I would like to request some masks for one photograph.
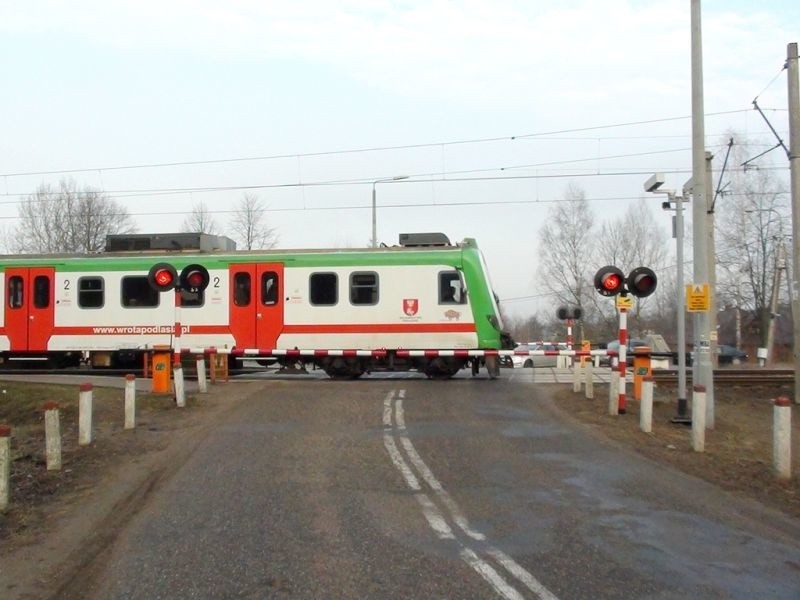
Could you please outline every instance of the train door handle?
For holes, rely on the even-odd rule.
[[[257,313],[257,318],[260,319],[262,318],[262,314],[261,313]]]

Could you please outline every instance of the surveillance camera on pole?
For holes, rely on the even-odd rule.
[[[655,173],[644,183],[644,190],[648,192],[655,192],[658,188],[664,184],[665,178],[664,173]]]

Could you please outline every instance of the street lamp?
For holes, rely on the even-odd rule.
[[[671,422],[678,423],[691,423],[691,417],[687,416],[686,377],[685,305],[683,241],[684,237],[683,204],[685,197],[692,188],[692,180],[686,181],[680,196],[673,189],[659,189],[665,180],[663,173],[655,173],[644,185],[645,191],[656,194],[667,194],[668,200],[662,204],[662,208],[669,210],[675,205],[674,235],[676,239],[677,281],[678,371],[678,412]]]
[[[400,175],[389,178],[386,178],[373,181],[372,186],[372,232],[371,247],[376,248],[377,246],[376,217],[376,185],[379,183],[391,182],[401,180],[408,179],[410,175]]]

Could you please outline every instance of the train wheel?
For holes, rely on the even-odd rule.
[[[427,361],[424,368],[424,372],[427,377],[433,379],[448,379],[455,375],[464,365],[464,361],[449,357],[436,357]]]
[[[324,360],[320,365],[325,371],[328,376],[333,379],[357,379],[366,371],[365,367],[357,358],[329,357]]]

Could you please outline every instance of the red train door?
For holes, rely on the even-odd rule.
[[[10,343],[10,350],[16,352],[39,352],[47,350],[47,344],[54,328],[54,267],[37,267],[35,268],[6,268],[5,273],[5,302],[4,311],[5,327]]]
[[[238,348],[276,349],[278,337],[283,329],[284,309],[284,295],[283,264],[279,263],[233,264],[229,267],[230,286],[230,326]]]

